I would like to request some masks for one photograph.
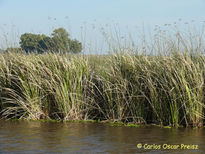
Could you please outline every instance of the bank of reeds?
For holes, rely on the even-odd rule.
[[[205,89],[204,85],[205,75],[205,57],[200,54],[190,54],[186,52],[176,52],[169,55],[157,55],[153,56],[128,54],[119,54],[107,56],[100,56],[96,57],[92,56],[47,54],[43,55],[32,55],[8,53],[0,55],[0,118],[9,119],[15,118],[20,119],[32,119],[36,120],[41,119],[82,120],[92,119],[97,120],[104,120],[128,122],[148,124],[153,123],[163,125],[171,125],[176,127],[180,125],[191,126],[204,126],[204,94]],[[91,61],[95,59],[95,63]],[[97,58],[102,60],[96,60]]]

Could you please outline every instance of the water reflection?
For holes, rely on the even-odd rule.
[[[79,123],[72,123],[32,122],[10,122],[0,121],[0,153],[60,153],[144,153],[142,152],[151,153],[203,153],[205,150],[205,133],[204,129],[165,129],[153,127],[141,128],[116,127],[112,127],[108,125],[102,124],[89,123],[85,124]],[[154,145],[152,144],[194,144],[199,145],[199,150],[157,150],[149,149],[151,150],[138,149],[137,146],[138,143]]]

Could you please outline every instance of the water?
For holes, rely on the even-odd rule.
[[[205,153],[205,129],[186,129],[182,128],[178,129],[164,129],[156,127],[139,128],[117,127],[110,126],[107,124],[85,123],[64,123],[42,122],[16,122],[0,121],[0,153],[71,153],[141,153],[177,153],[181,154],[188,153]],[[180,149],[181,144],[190,145],[198,145],[198,150],[193,150],[189,149],[184,150]],[[165,144],[180,146],[175,150],[168,150],[161,147]],[[143,147],[146,144],[154,147],[148,150],[143,148],[148,148],[148,146]],[[138,148],[138,143],[142,143],[142,148]],[[160,149],[156,149],[160,147],[161,145]]]

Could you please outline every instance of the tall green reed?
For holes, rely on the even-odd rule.
[[[204,123],[204,98],[205,58],[203,52],[203,40],[200,35],[197,43],[190,38],[178,31],[173,36],[168,36],[160,31],[158,36],[153,39],[154,44],[149,45],[144,41],[143,46],[134,48],[124,47],[120,46],[120,38],[116,46],[111,47],[115,54],[107,55],[70,55],[48,54],[36,55],[32,54],[28,55],[20,53],[9,53],[0,55],[0,115],[4,118],[39,119],[45,118],[48,119],[79,120],[94,119],[139,123],[153,123],[163,125],[169,125],[177,127],[180,125],[191,126],[202,126]],[[113,43],[110,39],[108,43]],[[133,50],[137,52],[128,52]]]

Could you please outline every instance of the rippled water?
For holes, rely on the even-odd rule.
[[[106,124],[88,123],[64,123],[42,122],[16,122],[0,121],[0,153],[71,153],[146,153],[182,153],[180,154],[189,153],[205,153],[205,129],[164,129],[156,127],[139,128],[117,127],[110,126]],[[180,147],[176,150],[167,150],[162,148],[163,144],[173,145],[177,145],[181,146],[181,144],[198,145],[198,150],[184,150],[180,149]],[[137,145],[141,143],[143,147],[139,149]],[[143,149],[149,147],[149,145],[155,148],[149,149]],[[160,149],[156,149],[158,145],[162,147]]]

